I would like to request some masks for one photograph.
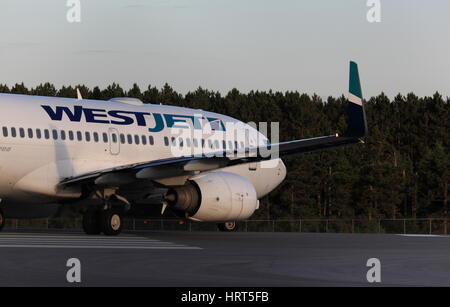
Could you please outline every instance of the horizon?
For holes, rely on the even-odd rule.
[[[200,86],[185,93],[179,92],[170,85],[167,83],[159,87],[150,84],[142,89],[138,84],[141,94],[147,91],[149,87],[156,88],[160,93],[167,84],[175,93],[180,94],[184,98],[189,94],[195,93],[199,89],[207,91],[211,93],[218,94],[223,98],[227,96],[232,90],[237,90],[240,94],[247,95],[254,93],[264,93],[268,94],[272,92],[273,94],[280,93],[284,95],[291,93],[297,93],[301,95],[307,95],[310,97],[317,96],[325,102],[329,97],[336,99],[343,98],[341,97],[347,98],[348,92],[337,95],[322,96],[317,93],[312,93],[302,92],[298,90],[286,90],[284,91],[268,89],[270,90],[250,90],[245,92],[240,90],[237,88],[233,88],[223,93],[222,92],[210,89]],[[53,86],[55,86],[56,94],[65,87],[67,89],[72,89],[76,96],[76,90],[85,87],[92,92],[96,87],[101,91],[105,91],[108,86],[117,85],[124,91],[124,97],[128,97],[129,93],[133,88],[134,84],[129,88],[120,87],[122,86],[117,83],[113,83],[104,87],[96,86],[91,87],[84,84],[77,84],[76,86],[70,85],[62,85],[61,87],[57,87],[53,84],[49,82],[44,82],[33,87],[29,87],[22,82],[12,85],[4,84],[0,83],[0,94],[8,94],[23,95],[18,93],[11,93],[11,91],[15,86],[23,84],[29,93],[25,95],[41,96],[31,93],[31,91],[36,90],[37,87],[42,86],[48,83]],[[365,96],[363,92],[363,99],[367,101],[373,98],[379,97],[383,95],[387,97],[391,102],[398,96],[406,97],[411,94],[417,96],[419,99],[422,98],[432,97],[438,93],[444,101],[450,101],[450,96],[445,95],[437,91],[433,93],[421,96],[413,92],[405,93],[400,93],[390,96],[383,92],[370,96]],[[2,86],[8,87],[9,91],[4,93]],[[61,96],[64,98],[72,98],[74,97]],[[47,96],[51,98],[56,96]]]

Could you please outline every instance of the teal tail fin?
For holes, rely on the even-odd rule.
[[[344,135],[351,137],[362,137],[366,136],[368,132],[365,112],[363,102],[362,93],[358,69],[358,65],[352,61],[350,63],[349,88],[349,92],[347,104],[348,125],[347,130]]]

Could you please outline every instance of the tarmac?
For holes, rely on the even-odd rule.
[[[450,236],[359,234],[279,233],[250,233],[240,232],[232,233],[210,232],[155,231],[136,234],[123,234],[117,237],[89,236],[79,233],[0,232],[0,286],[158,286],[191,287],[217,286],[248,287],[288,286],[293,287],[316,286],[450,286]],[[77,258],[80,262],[81,283],[68,283],[66,276],[69,269],[66,262],[71,258]],[[369,283],[366,276],[371,267],[366,264],[370,258],[377,258],[380,262],[380,283]]]

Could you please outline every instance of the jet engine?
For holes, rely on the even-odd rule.
[[[181,211],[185,213],[188,218],[195,221],[212,222],[217,222],[243,220],[249,218],[259,206],[256,191],[252,183],[242,176],[228,172],[218,171],[201,174],[190,179],[187,184],[171,188],[165,196],[165,200],[169,206],[177,211]]]

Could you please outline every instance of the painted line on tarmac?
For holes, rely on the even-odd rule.
[[[76,236],[64,235],[60,236],[42,235],[1,234],[0,237],[0,248],[38,248],[89,249],[157,249],[161,250],[165,249],[170,250],[198,250],[203,249],[199,247],[152,239],[148,239],[144,237],[124,237],[88,236]]]
[[[199,247],[181,246],[100,246],[66,245],[17,245],[11,244],[13,245],[0,245],[0,248],[41,248],[64,249],[148,249],[169,250],[199,250],[203,249]]]
[[[450,236],[442,235],[438,235],[422,234],[398,234],[399,236],[410,237],[428,237],[432,238],[441,237],[450,237]]]

